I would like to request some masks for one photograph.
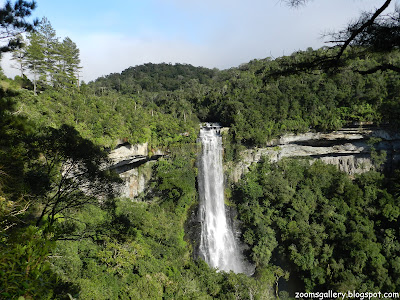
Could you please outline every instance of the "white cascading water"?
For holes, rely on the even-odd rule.
[[[200,253],[208,264],[212,267],[225,271],[233,271],[236,273],[244,273],[244,268],[240,253],[232,230],[228,224],[225,211],[222,160],[222,139],[220,133],[220,126],[213,124],[209,124],[201,128],[199,138],[202,144],[202,152],[199,161],[199,174],[198,178],[199,184],[200,206],[201,235],[200,246]]]

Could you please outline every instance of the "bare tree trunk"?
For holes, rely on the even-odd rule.
[[[37,79],[36,65],[34,65],[34,94],[37,95],[36,89]]]

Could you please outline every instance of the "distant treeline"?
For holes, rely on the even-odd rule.
[[[287,132],[324,131],[334,130],[353,122],[372,122],[378,124],[389,124],[395,127],[399,125],[398,116],[400,112],[398,97],[400,89],[400,75],[392,71],[361,74],[358,70],[376,64],[383,56],[377,54],[350,60],[345,68],[333,73],[322,69],[306,72],[288,71],[287,66],[309,61],[314,57],[333,50],[320,49],[316,50],[309,49],[275,59],[268,58],[249,62],[238,67],[226,70],[210,69],[184,64],[154,64],[150,63],[126,69],[121,74],[115,73],[99,78],[95,81],[66,89],[42,82],[40,95],[36,97],[27,92],[21,99],[20,104],[24,106],[23,112],[40,123],[55,126],[65,123],[72,125],[84,136],[104,145],[113,146],[118,139],[128,140],[132,143],[148,141],[157,146],[167,145],[183,139],[182,133],[187,132],[193,137],[197,131],[197,123],[204,121],[215,121],[231,127],[229,139],[239,148],[243,146],[263,146],[269,140]],[[394,61],[400,58],[397,53],[392,53],[390,59]],[[30,88],[25,79],[23,86]]]
[[[308,61],[313,57],[332,50],[321,49],[317,50],[308,49],[307,51],[300,51],[288,56],[275,59],[268,58],[260,60],[254,60],[237,68],[221,71],[179,64],[149,64],[128,68],[120,74],[111,74],[88,84],[88,88],[96,95],[103,95],[114,92],[124,95],[129,95],[146,105],[155,105],[161,112],[178,116],[183,118],[193,114],[201,121],[217,121],[232,128],[231,132],[233,140],[238,144],[262,146],[270,139],[286,132],[302,132],[310,130],[327,131],[337,129],[350,122],[369,122],[398,125],[400,78],[399,74],[391,71],[365,74],[352,70],[376,64],[382,57],[377,54],[350,60],[347,67],[336,73],[320,69],[309,72],[289,72],[286,67]],[[399,54],[392,54],[391,60],[399,60]]]

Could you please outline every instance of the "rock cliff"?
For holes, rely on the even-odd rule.
[[[375,127],[349,127],[330,133],[319,133],[291,134],[285,135],[278,139],[273,140],[264,148],[256,148],[244,150],[240,153],[241,158],[239,163],[229,163],[226,167],[227,173],[230,180],[237,182],[240,178],[248,169],[251,164],[259,161],[264,157],[268,157],[271,162],[276,162],[285,157],[293,157],[308,158],[312,161],[316,159],[320,159],[326,163],[336,165],[341,170],[351,175],[361,173],[374,168],[374,164],[371,158],[371,145],[367,142],[373,137],[381,140],[373,146],[377,152],[386,151],[386,161],[384,167],[389,170],[400,161],[400,133],[389,132],[391,130]]]
[[[288,134],[269,142],[267,147],[247,149],[241,152],[239,162],[230,162],[224,166],[228,181],[237,182],[248,169],[251,164],[259,161],[264,157],[268,157],[272,163],[286,157],[308,158],[312,162],[318,158],[326,163],[335,165],[341,170],[351,175],[358,174],[374,168],[374,164],[371,158],[371,147],[369,142],[372,137],[381,139],[374,146],[377,152],[386,151],[386,161],[384,167],[389,171],[400,162],[400,134],[393,132],[386,128],[370,127],[350,127],[329,133],[320,133]],[[161,157],[166,154],[160,150],[150,149],[147,143],[132,145],[128,143],[121,143],[108,155],[112,161],[111,169],[115,170],[123,180],[120,190],[120,196],[135,199],[139,194],[145,191],[152,176],[152,166]],[[227,128],[222,128],[220,132],[226,132]]]
[[[153,165],[158,159],[164,155],[163,151],[156,149],[157,150],[152,149],[149,151],[148,143],[145,143],[136,145],[132,145],[128,143],[120,143],[115,149],[110,152],[109,157],[112,162],[110,169],[113,169],[120,176],[124,183],[120,187],[119,193],[121,197],[126,197],[131,199],[135,198],[146,189],[152,176],[152,169]]]

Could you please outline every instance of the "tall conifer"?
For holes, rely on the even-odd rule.
[[[37,88],[37,84],[39,76],[45,73],[44,65],[45,61],[45,56],[43,51],[44,47],[44,41],[41,35],[37,33],[31,33],[28,38],[29,40],[29,44],[26,48],[26,55],[25,55],[29,70],[33,73],[33,78],[34,92],[36,95]]]
[[[56,50],[58,42],[58,38],[56,36],[56,32],[52,26],[49,20],[45,17],[43,17],[39,25],[38,33],[41,37],[43,41],[43,46],[44,62],[43,69],[45,73],[45,79],[46,83],[54,85],[55,77],[55,64],[57,60],[57,54]]]
[[[80,52],[75,43],[67,36],[62,42],[57,45],[58,52],[57,50],[58,59],[56,67],[57,78],[60,84],[69,86],[70,85],[75,85],[77,82],[77,76],[80,68],[80,60],[79,56]]]
[[[24,72],[27,68],[27,64],[25,56],[26,56],[26,49],[22,48],[25,46],[25,42],[23,37],[22,35],[18,35],[16,38],[20,40],[22,44],[22,47],[17,49],[12,52],[12,59],[14,62],[15,63],[11,65],[12,67],[19,70],[20,72],[20,76],[22,77],[24,76]]]

